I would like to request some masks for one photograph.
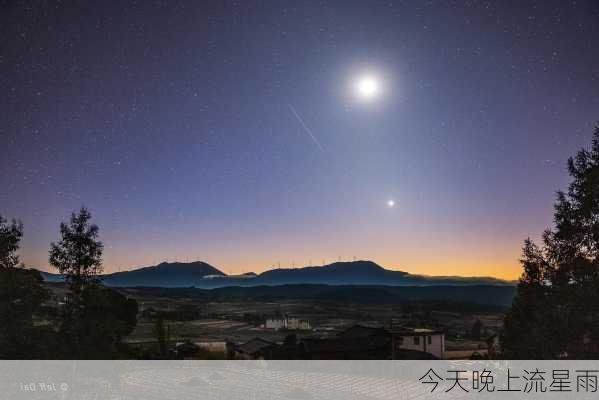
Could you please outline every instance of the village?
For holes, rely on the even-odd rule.
[[[286,301],[201,303],[190,299],[175,299],[139,297],[140,310],[137,325],[125,342],[140,353],[142,358],[155,358],[160,339],[166,352],[159,357],[177,359],[434,359],[478,359],[491,357],[498,344],[497,334],[501,328],[503,313],[492,311],[467,312],[459,311],[437,311],[413,306],[342,304],[316,301],[303,302]],[[157,320],[167,332],[161,339],[156,337]],[[137,292],[133,289],[126,289],[129,294]]]

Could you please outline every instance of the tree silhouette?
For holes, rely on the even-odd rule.
[[[89,285],[82,291],[82,310],[78,326],[80,330],[80,353],[75,355],[80,358],[93,359],[118,358],[122,354],[126,356],[127,349],[122,343],[121,339],[132,332],[137,322],[138,305],[134,299],[130,299],[118,292],[100,285]]]
[[[509,358],[541,359],[563,357],[587,357],[585,345],[599,340],[599,125],[595,127],[591,150],[581,149],[574,158],[568,159],[568,172],[573,179],[566,192],[558,191],[554,210],[554,228],[544,231],[541,247],[528,238],[524,244],[521,262],[524,269],[513,304],[505,319],[505,326],[501,339],[503,356]]]
[[[479,318],[474,323],[471,330],[471,335],[472,339],[477,340],[481,340],[482,332],[483,325]]]
[[[155,337],[158,344],[159,356],[161,358],[166,358],[168,354],[168,346],[171,339],[171,332],[170,325],[165,323],[163,316],[158,316],[154,324],[153,331]]]
[[[15,220],[10,223],[0,215],[0,269],[5,269],[15,267],[19,264],[19,257],[17,253],[23,233],[23,224]]]
[[[60,241],[51,244],[49,262],[64,276],[69,288],[69,292],[63,312],[60,330],[63,356],[74,358],[109,358],[118,357],[122,349],[121,338],[131,332],[136,325],[137,302],[113,290],[100,285],[99,276],[102,271],[102,257],[103,245],[98,239],[99,226],[90,223],[91,213],[83,206],[78,214],[72,213],[69,223],[60,223]]]
[[[44,344],[51,339],[52,333],[45,328],[34,326],[34,318],[43,319],[42,303],[48,298],[48,292],[42,285],[42,277],[38,271],[26,269],[19,265],[19,258],[17,253],[23,233],[23,228],[21,223],[14,220],[10,223],[0,215],[0,359],[9,359],[39,358],[47,356],[48,352]]]
[[[51,243],[49,262],[63,275],[75,294],[79,295],[86,285],[97,283],[97,277],[102,271],[102,258],[103,244],[97,240],[99,228],[94,224],[90,224],[91,213],[83,206],[77,214],[73,213],[68,224],[63,222],[60,226],[61,239],[55,243]]]

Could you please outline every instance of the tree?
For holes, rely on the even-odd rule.
[[[15,267],[19,264],[19,257],[17,253],[23,233],[23,227],[21,223],[13,219],[10,225],[7,220],[0,215],[0,269],[5,269]]]
[[[132,332],[136,325],[137,321],[138,306],[136,301],[127,297],[112,289],[99,285],[89,285],[82,291],[82,310],[79,323],[80,334],[80,353],[75,355],[79,358],[94,359],[117,358],[127,354],[128,349],[122,345],[122,338]]]
[[[90,223],[91,213],[85,208],[81,208],[78,214],[72,213],[69,223],[60,223],[60,241],[51,244],[49,261],[65,278],[69,288],[69,292],[62,317],[60,332],[64,355],[73,358],[105,358],[118,357],[122,349],[121,338],[131,332],[136,325],[137,304],[135,300],[126,298],[120,293],[100,285],[99,276],[102,271],[102,257],[103,245],[98,239],[99,226]]]
[[[19,257],[17,253],[23,233],[23,228],[21,223],[14,220],[10,223],[0,215],[0,359],[8,359],[41,358],[48,354],[48,348],[43,344],[51,339],[52,334],[46,328],[34,326],[34,318],[43,318],[42,304],[48,297],[48,293],[42,284],[42,278],[39,272],[34,270],[28,270],[19,265]]]
[[[166,324],[163,317],[159,316],[156,320],[153,329],[154,334],[159,347],[159,354],[160,358],[166,358],[168,353],[168,345],[171,339],[171,334],[170,325]]]
[[[60,226],[61,239],[55,243],[51,243],[49,261],[65,278],[70,290],[64,310],[61,328],[61,333],[64,343],[66,352],[74,351],[77,355],[80,351],[83,337],[82,322],[82,297],[84,289],[90,285],[97,283],[97,276],[102,272],[102,256],[103,244],[97,240],[99,228],[95,224],[90,224],[91,214],[86,208],[82,207],[78,214],[72,213],[69,224],[62,222]]]
[[[554,227],[545,231],[542,237],[542,245],[538,246],[529,239],[524,242],[522,261],[523,271],[512,307],[506,316],[501,341],[503,356],[510,358],[548,358],[585,356],[585,342],[599,342],[599,124],[595,127],[591,150],[581,149],[576,156],[568,160],[568,171],[572,179],[567,192],[558,191],[554,210]]]
[[[561,353],[557,332],[554,332],[552,325],[559,322],[552,316],[555,305],[552,293],[552,269],[541,249],[529,239],[525,239],[521,261],[524,270],[518,284],[516,296],[511,307],[504,320],[504,331],[501,337],[501,352],[506,358],[515,359],[519,358],[528,359],[544,359],[557,357]]]
[[[483,328],[482,322],[478,318],[473,325],[471,331],[471,335],[472,339],[476,340],[480,340],[482,335],[482,326]]]
[[[61,239],[56,243],[51,244],[49,261],[65,278],[71,289],[76,295],[80,296],[81,292],[87,285],[97,283],[97,278],[102,271],[102,258],[103,244],[98,239],[98,226],[90,223],[91,213],[83,206],[77,214],[73,213],[68,224],[63,222],[60,226]]]

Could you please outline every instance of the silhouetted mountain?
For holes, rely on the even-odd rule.
[[[202,287],[202,283],[206,281],[205,276],[226,276],[223,272],[206,263],[197,261],[189,263],[170,263],[164,262],[158,265],[139,269],[108,274],[102,276],[102,281],[105,285],[112,286],[140,286],[185,287],[193,286]]]
[[[386,281],[389,277],[400,278],[409,274],[399,271],[390,271],[385,269],[373,262],[369,261],[356,261],[354,262],[338,262],[324,266],[311,266],[302,268],[284,269],[275,269],[263,272],[258,277],[261,284],[291,284],[295,283],[310,284],[333,284],[337,285],[346,284],[390,284]]]
[[[259,284],[271,285],[292,284],[319,284],[342,285],[449,285],[494,284],[506,284],[506,282],[493,278],[433,277],[428,276],[414,275],[401,271],[388,270],[371,261],[356,261],[352,262],[338,262],[324,266],[287,269],[277,269],[266,271],[258,276],[257,280]]]
[[[313,266],[301,268],[269,270],[257,275],[253,273],[238,275],[227,275],[215,268],[203,262],[183,263],[163,263],[156,266],[105,275],[101,278],[105,284],[111,286],[141,286],[214,288],[230,286],[243,286],[303,284],[342,285],[429,286],[450,285],[454,286],[475,285],[510,285],[514,283],[488,277],[437,277],[414,275],[401,271],[388,270],[370,261],[356,261],[352,262],[338,262],[323,266]],[[61,276],[44,273],[44,279],[51,281],[59,281]]]
[[[62,282],[65,280],[64,279],[63,275],[50,273],[43,271],[39,271],[44,281],[49,282]]]

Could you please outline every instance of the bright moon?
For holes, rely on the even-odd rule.
[[[390,207],[391,208],[395,206],[395,201],[393,200],[388,200],[387,204],[389,208]]]
[[[361,99],[366,100],[370,100],[374,98],[379,94],[380,90],[380,84],[377,78],[371,75],[367,75],[362,77],[358,79],[355,85],[355,89],[357,96]]]

